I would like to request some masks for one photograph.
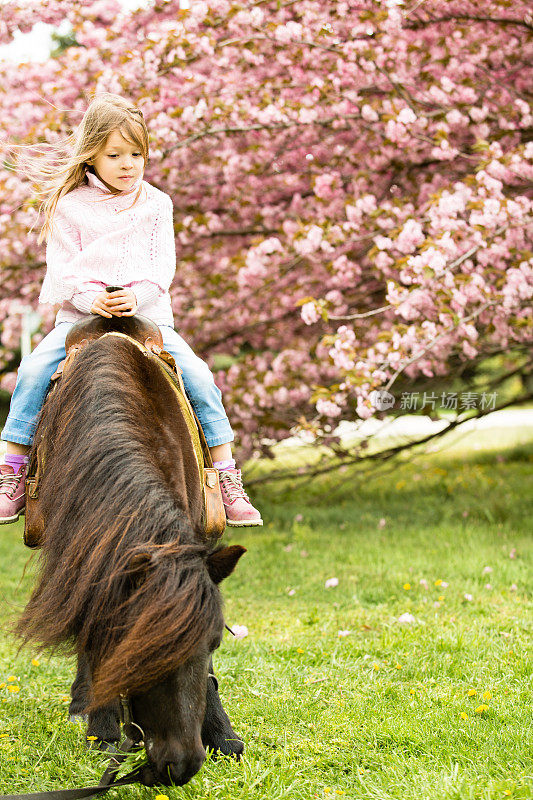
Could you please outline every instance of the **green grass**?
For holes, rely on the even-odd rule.
[[[531,483],[533,445],[513,440],[515,446],[501,452],[485,449],[435,455],[386,468],[372,478],[350,469],[297,490],[276,484],[254,494],[267,524],[262,530],[232,531],[228,541],[243,543],[249,550],[224,586],[227,623],[246,625],[250,634],[240,641],[227,636],[215,659],[221,693],[237,733],[247,742],[245,756],[239,764],[230,760],[208,761],[186,788],[157,790],[135,787],[109,793],[109,798],[207,798],[234,800],[337,798],[388,800],[485,800],[533,797],[531,687]],[[0,791],[21,792],[90,784],[102,774],[105,758],[84,748],[84,729],[68,725],[66,698],[73,675],[71,662],[40,656],[38,665],[32,665],[33,652],[20,652],[6,632],[0,650],[0,726]],[[0,566],[1,618],[5,631],[28,594],[32,568],[20,579],[28,553],[20,543],[21,525],[0,527]],[[397,618],[409,611],[416,623],[400,625]],[[8,692],[8,676],[16,677],[20,692]],[[338,586],[326,590],[325,580],[338,577]]]

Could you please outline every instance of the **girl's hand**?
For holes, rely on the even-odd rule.
[[[104,292],[107,299],[106,308],[113,316],[133,316],[137,310],[137,302],[135,294],[129,289],[125,288],[111,292]]]
[[[93,302],[91,309],[91,313],[100,315],[107,318],[113,317],[107,305],[108,296],[107,292],[103,291],[98,294]]]

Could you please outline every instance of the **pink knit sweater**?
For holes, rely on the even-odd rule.
[[[173,223],[173,206],[170,196],[141,179],[130,190],[114,195],[92,172],[87,171],[88,184],[79,187],[60,198],[53,219],[53,230],[48,241],[46,251],[47,270],[39,299],[41,303],[61,304],[55,322],[74,322],[89,313],[96,295],[108,285],[118,285],[131,288],[137,299],[139,313],[162,325],[174,325],[169,290],[176,268],[176,256]],[[139,186],[142,190],[138,200],[134,203]]]

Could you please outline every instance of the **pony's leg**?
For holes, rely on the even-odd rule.
[[[244,744],[234,731],[228,716],[224,710],[218,691],[217,680],[210,676],[208,680],[206,710],[202,730],[202,744],[213,751],[212,757],[216,757],[219,752],[225,755],[232,755],[239,759],[244,749]],[[213,675],[213,663],[211,658],[208,671]]]
[[[114,750],[114,744],[120,740],[120,718],[119,705],[118,700],[110,704],[89,712],[89,718],[87,730],[87,739],[90,747],[104,751],[109,750]],[[91,738],[96,736],[96,740]]]
[[[70,721],[74,723],[79,721],[88,722],[88,716],[86,712],[91,684],[91,678],[89,665],[85,654],[79,654],[77,662],[77,671],[75,679],[71,687],[71,700],[69,708]]]
[[[71,688],[71,695],[72,699],[69,708],[71,722],[83,721],[88,723],[87,732],[87,737],[96,737],[96,739],[88,739],[89,744],[96,749],[107,750],[108,746],[120,740],[120,717],[118,701],[92,711],[87,714],[92,681],[90,665],[87,656],[84,652],[78,656],[78,665],[77,674]]]

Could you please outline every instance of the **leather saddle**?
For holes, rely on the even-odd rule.
[[[171,354],[164,350],[162,334],[155,323],[139,314],[132,317],[115,317],[111,319],[98,316],[92,316],[81,320],[70,329],[65,342],[66,358],[59,365],[51,380],[57,382],[72,363],[78,353],[90,342],[103,336],[124,336],[131,340],[149,357],[153,358],[171,385],[177,402],[184,417],[192,440],[202,487],[204,504],[204,526],[206,538],[221,537],[227,524],[219,482],[218,471],[213,465],[211,455],[201,425],[187,396],[181,376],[182,371],[176,364]],[[28,468],[26,483],[26,505],[24,543],[31,548],[41,547],[45,525],[39,507],[39,485],[46,457],[45,445],[42,441]]]

